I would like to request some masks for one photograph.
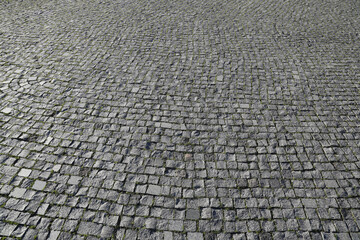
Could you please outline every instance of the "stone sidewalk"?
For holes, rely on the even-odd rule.
[[[360,1],[349,0],[92,0],[1,0],[0,5],[0,239],[195,239],[360,239]]]

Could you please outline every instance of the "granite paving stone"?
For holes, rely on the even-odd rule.
[[[360,239],[360,30],[359,1],[220,0],[91,0],[5,0],[0,2],[0,239],[279,239]]]
[[[46,184],[46,182],[41,180],[37,180],[33,183],[35,184],[31,187],[35,190],[43,190],[45,188]]]

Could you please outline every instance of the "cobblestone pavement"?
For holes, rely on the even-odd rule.
[[[360,38],[360,2],[355,0],[115,0],[23,0],[1,0],[0,8],[0,236],[4,238],[43,239],[189,239],[360,239]]]

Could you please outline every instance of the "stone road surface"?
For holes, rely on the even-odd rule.
[[[0,4],[0,234],[1,238],[44,239],[250,239],[360,239],[360,1],[352,0],[26,0],[2,0]]]

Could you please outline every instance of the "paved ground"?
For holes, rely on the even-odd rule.
[[[0,237],[31,239],[90,239],[105,238],[128,239],[309,239],[360,239],[360,2],[355,0],[155,0],[53,0],[2,1],[0,8]]]

